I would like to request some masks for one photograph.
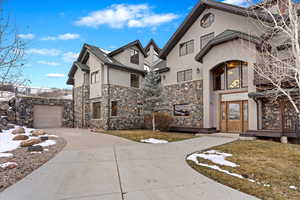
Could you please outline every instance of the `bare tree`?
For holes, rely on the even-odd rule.
[[[264,92],[266,96],[273,97],[274,99],[283,98],[287,99],[291,104],[297,114],[297,115],[300,120],[300,111],[298,103],[300,91],[300,59],[299,28],[300,24],[299,11],[299,4],[292,0],[266,0],[249,8],[249,13],[252,17],[256,15],[254,22],[261,28],[263,33],[261,43],[258,48],[258,62],[254,65],[254,69],[256,76],[261,82],[265,82],[264,86],[258,87],[259,90]]]
[[[28,84],[30,80],[24,79],[22,71],[24,64],[25,46],[26,46],[25,42],[18,36],[17,30],[15,26],[11,24],[9,17],[6,17],[2,9],[0,9],[0,85],[8,85],[19,86]]]

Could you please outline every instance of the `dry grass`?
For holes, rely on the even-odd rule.
[[[238,141],[232,143],[213,148],[215,150],[233,154],[233,156],[226,159],[241,165],[239,167],[235,168],[220,166],[222,168],[232,172],[240,174],[244,176],[258,181],[263,184],[270,184],[272,187],[265,187],[256,183],[230,176],[220,172],[207,168],[196,165],[193,161],[188,161],[189,165],[201,173],[221,183],[241,191],[258,197],[262,199],[293,200],[300,200],[300,145],[284,144],[266,141]],[[288,188],[292,185],[296,186],[299,190],[295,191]],[[208,161],[203,159],[198,160],[203,163],[212,164]]]
[[[162,132],[158,131],[154,132],[151,130],[117,130],[115,131],[102,131],[103,133],[121,137],[138,142],[143,139],[153,138],[157,139],[166,140],[170,142],[178,141],[183,140],[189,139],[197,137],[193,134],[176,133],[172,132]]]

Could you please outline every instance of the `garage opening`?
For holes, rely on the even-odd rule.
[[[34,123],[33,122],[34,128],[57,128],[62,127],[63,107],[64,106],[58,106],[40,105],[36,105],[35,104],[34,109],[33,117]]]

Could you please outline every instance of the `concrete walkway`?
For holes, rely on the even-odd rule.
[[[55,157],[40,168],[16,184],[3,191],[0,195],[0,200],[184,200],[211,200],[226,200],[255,199],[255,198],[215,182],[198,173],[189,167],[185,162],[185,158],[188,153],[233,141],[235,138],[217,137],[211,137],[207,136],[175,143],[153,145],[136,143],[118,137],[101,134],[93,134],[86,130],[74,129],[51,129],[50,132],[61,136],[67,139],[68,143],[64,150]]]

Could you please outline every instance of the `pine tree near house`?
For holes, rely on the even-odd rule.
[[[163,93],[163,88],[161,84],[161,80],[160,76],[158,72],[151,69],[151,70],[147,72],[144,82],[143,87],[144,107],[144,111],[152,114],[152,128],[154,132],[156,130],[155,121],[155,112],[156,112],[160,111],[165,101],[165,99]]]

